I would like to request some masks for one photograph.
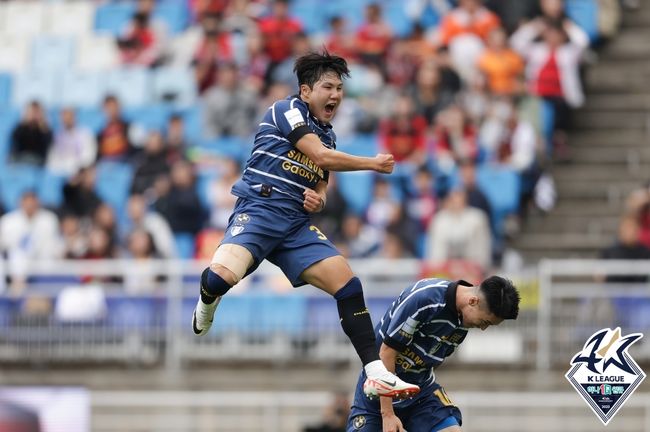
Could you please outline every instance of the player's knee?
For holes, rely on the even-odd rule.
[[[342,287],[334,293],[334,297],[338,300],[340,300],[351,297],[361,295],[363,294],[362,284],[358,277],[354,276]]]
[[[253,258],[250,252],[241,246],[225,244],[219,247],[215,253],[210,264],[210,269],[225,281],[233,286],[239,282],[245,275],[248,269],[253,264]]]

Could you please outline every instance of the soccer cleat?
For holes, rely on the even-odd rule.
[[[407,383],[388,371],[387,371],[380,376],[374,377],[368,377],[364,383],[363,390],[366,396],[370,399],[375,399],[381,396],[389,397],[400,400],[414,397],[416,395],[420,392],[419,386]]]
[[[217,307],[222,297],[217,297],[215,301],[210,304],[204,304],[200,297],[194,310],[192,318],[192,327],[194,334],[199,336],[207,334],[213,322],[213,317]]]

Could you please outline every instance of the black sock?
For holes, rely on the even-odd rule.
[[[349,338],[364,366],[372,361],[379,360],[378,349],[376,345],[376,337],[374,331],[370,314],[365,304],[363,293],[359,293],[354,295],[337,300],[337,306],[343,330]]]
[[[201,301],[206,304],[211,304],[215,301],[217,297],[224,295],[231,287],[230,285],[217,274],[211,271],[209,267],[201,273],[200,290]]]

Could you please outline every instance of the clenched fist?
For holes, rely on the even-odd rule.
[[[376,167],[374,170],[380,173],[389,174],[393,171],[395,163],[394,158],[392,154],[377,154],[374,158],[376,163]]]

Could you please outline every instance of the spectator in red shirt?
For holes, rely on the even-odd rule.
[[[107,120],[105,126],[100,132],[97,139],[98,145],[97,156],[98,160],[111,160],[126,161],[134,150],[129,138],[129,125],[122,117],[121,110],[119,102],[115,96],[110,95],[105,98],[103,105],[103,109]]]
[[[402,95],[397,100],[394,106],[392,115],[381,123],[380,128],[380,138],[385,151],[394,155],[396,164],[419,166],[424,162],[425,154],[424,150],[425,138],[425,133],[427,126],[425,118],[415,112],[415,108],[412,99],[406,95]]]
[[[382,10],[380,5],[376,3],[367,4],[365,12],[366,20],[358,29],[355,36],[356,44],[360,59],[363,63],[377,65],[383,69],[385,66],[385,54],[388,50],[393,38],[393,33],[390,26],[382,17]]]
[[[123,37],[118,39],[118,45],[120,49],[123,63],[147,66],[154,66],[162,59],[165,34],[165,30],[162,24],[153,22],[152,14],[155,4],[153,0],[139,0],[136,11],[132,18],[131,22]]]
[[[459,105],[452,105],[444,111],[438,116],[436,130],[436,157],[439,168],[446,173],[450,173],[456,165],[458,161],[465,159],[476,159],[478,154],[477,133],[476,129],[469,120],[467,115]]]
[[[345,18],[341,16],[334,16],[329,20],[330,28],[330,32],[325,43],[325,47],[331,54],[335,54],[344,58],[349,62],[357,57],[357,51],[354,38],[347,32],[347,24]]]
[[[206,14],[201,20],[201,24],[203,32],[203,38],[199,45],[197,50],[194,55],[195,73],[198,91],[201,94],[214,85],[217,80],[217,71],[219,66],[233,61],[233,54],[230,34],[223,30],[222,21],[222,16],[219,14]]]
[[[271,68],[285,60],[292,55],[292,42],[295,36],[303,31],[303,26],[299,21],[290,17],[288,9],[289,0],[273,0],[271,15],[261,19],[259,23],[259,27],[265,41],[265,49],[269,56],[271,61]]]

